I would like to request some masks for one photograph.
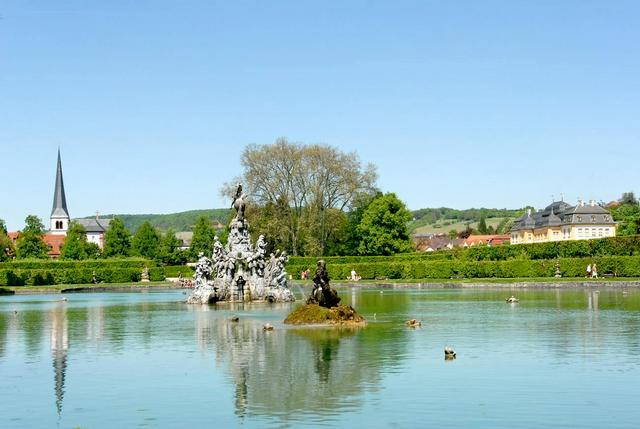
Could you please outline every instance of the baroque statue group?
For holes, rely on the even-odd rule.
[[[212,303],[220,301],[236,302],[255,301],[284,302],[296,300],[289,287],[286,266],[288,257],[285,251],[272,253],[267,261],[265,236],[260,235],[254,246],[251,241],[248,224],[245,218],[246,196],[242,190],[242,185],[238,184],[232,206],[236,213],[230,224],[230,231],[226,247],[215,236],[213,251],[211,255],[200,254],[196,267],[194,291],[188,299],[187,303]]]

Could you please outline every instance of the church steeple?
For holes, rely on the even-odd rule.
[[[64,186],[62,169],[60,153],[60,149],[58,148],[57,168],[53,204],[51,215],[51,220],[50,231],[53,233],[66,234],[70,218],[67,207]]]

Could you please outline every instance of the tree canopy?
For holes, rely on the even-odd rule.
[[[197,221],[193,231],[193,234],[190,249],[191,258],[195,259],[200,252],[204,253],[208,257],[212,256],[213,250],[214,240],[216,233],[211,221],[204,216],[201,216]]]
[[[87,251],[88,245],[85,227],[77,222],[71,222],[61,249],[60,259],[67,260],[80,260],[88,258]]]
[[[8,235],[6,225],[4,220],[0,218],[0,262],[7,261],[11,259],[15,256],[15,248],[13,242]]]
[[[25,220],[25,226],[18,236],[16,247],[16,256],[19,258],[48,258],[49,247],[44,241],[44,226],[40,218],[34,215],[28,215]]]
[[[387,193],[372,201],[362,215],[362,219],[357,228],[360,240],[357,252],[362,255],[388,255],[412,251],[412,245],[406,224],[411,218],[411,214],[402,201],[393,193]]]
[[[356,153],[345,153],[334,147],[320,144],[305,145],[300,143],[293,143],[282,137],[270,145],[248,145],[240,156],[243,169],[242,181],[249,196],[258,207],[252,212],[254,225],[278,231],[277,235],[267,235],[267,239],[277,241],[273,245],[294,255],[303,254],[324,254],[333,232],[345,224],[344,212],[348,210],[359,193],[375,191],[376,171],[372,164],[362,165]]]
[[[160,241],[160,235],[156,229],[147,221],[144,221],[136,232],[132,240],[132,249],[134,254],[148,258],[154,259],[159,251]]]
[[[104,246],[103,253],[105,257],[125,257],[130,255],[131,249],[131,235],[124,225],[121,219],[116,217],[110,222],[109,227],[105,233],[104,238]]]

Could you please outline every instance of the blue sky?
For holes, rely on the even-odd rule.
[[[0,2],[0,157],[3,173],[0,182],[0,215],[12,230],[21,228],[28,213],[48,219],[51,208],[57,146],[61,147],[68,204],[72,217],[103,213],[164,213],[229,205],[217,194],[221,185],[239,173],[239,152],[249,143],[268,144],[281,136],[306,143],[325,143],[358,153],[362,161],[377,164],[381,189],[395,192],[412,208],[447,206],[459,208],[543,206],[562,193],[569,203],[579,198],[610,201],[629,189],[638,192],[640,141],[640,1],[300,1],[294,2],[134,1],[4,1]]]

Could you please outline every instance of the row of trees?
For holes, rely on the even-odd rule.
[[[137,256],[156,260],[162,263],[172,265],[185,263],[188,256],[179,249],[182,243],[175,235],[175,231],[169,230],[163,234],[157,230],[148,222],[143,223],[133,235],[126,229],[121,219],[116,218],[111,221],[110,226],[104,237],[104,247],[102,251],[96,243],[88,242],[85,227],[77,222],[71,222],[60,251],[60,260],[74,260],[93,259],[103,257],[120,257]],[[30,258],[47,258],[50,249],[44,240],[45,229],[43,223],[37,216],[29,215],[25,220],[25,226],[19,234],[14,248],[12,240],[8,237],[4,221],[0,220],[0,245],[3,250],[0,254],[0,260],[9,260],[15,257],[19,259]]]

